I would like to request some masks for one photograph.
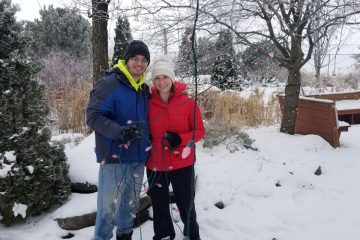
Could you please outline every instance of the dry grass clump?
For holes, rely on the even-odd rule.
[[[53,117],[52,120],[52,124],[56,125],[60,133],[70,132],[83,133],[88,133],[88,128],[86,122],[85,114],[91,88],[92,88],[92,84],[88,83],[78,83],[72,85],[66,86],[52,93],[48,91],[47,97],[47,101],[50,107],[51,112]]]
[[[240,97],[238,92],[227,91],[223,92],[207,91],[199,96],[199,105],[202,110],[204,118],[211,124],[226,126],[230,128],[254,127],[262,125],[269,125],[277,123],[280,121],[280,115],[281,115],[277,99],[274,97],[266,103],[263,100],[263,94],[257,90],[247,98]]]

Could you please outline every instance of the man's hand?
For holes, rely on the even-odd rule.
[[[141,137],[141,132],[138,127],[134,124],[128,124],[130,125],[126,125],[122,126],[122,129],[120,133],[120,139],[124,141],[126,143],[134,140]]]

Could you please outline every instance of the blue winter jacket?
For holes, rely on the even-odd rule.
[[[90,98],[87,110],[87,125],[95,131],[95,136],[96,146],[95,150],[97,158],[97,162],[116,163],[144,163],[148,157],[148,152],[146,148],[150,146],[148,120],[148,110],[149,88],[145,83],[137,92],[131,85],[123,73],[118,68],[105,73],[102,79],[97,82],[90,94]],[[119,139],[122,125],[126,125],[130,121],[138,126],[142,134],[142,137],[131,142],[127,149],[123,141]]]

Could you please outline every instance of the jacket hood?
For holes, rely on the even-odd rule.
[[[128,80],[132,87],[137,91],[138,91],[140,87],[140,90],[143,84],[144,84],[145,74],[146,73],[141,74],[140,78],[138,82],[135,81],[133,77],[130,73],[124,60],[119,60],[117,64],[115,65],[114,66],[115,69],[119,69]]]

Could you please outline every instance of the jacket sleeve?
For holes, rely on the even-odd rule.
[[[87,125],[94,130],[104,136],[111,139],[118,139],[121,134],[122,130],[122,126],[117,123],[111,119],[111,115],[114,114],[114,106],[111,94],[113,89],[110,86],[105,79],[100,79],[96,84],[90,94],[90,98],[88,106],[86,111]]]
[[[195,128],[194,126],[194,116],[193,112],[195,101],[189,101],[193,104],[189,104],[189,108],[191,109],[189,119],[190,123],[190,127],[192,130],[191,132],[183,133],[179,134],[182,140],[182,143],[186,145],[187,144],[192,140],[194,127],[195,129],[194,140],[195,143],[199,141],[205,137],[205,129],[200,109],[197,104],[196,107],[195,120]]]

